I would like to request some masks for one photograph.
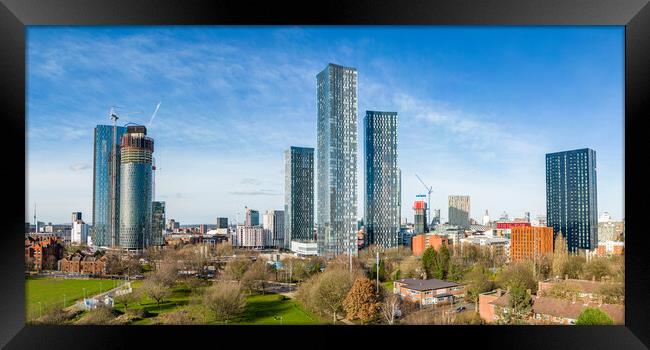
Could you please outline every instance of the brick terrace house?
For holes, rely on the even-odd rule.
[[[593,302],[588,298],[581,299],[577,298],[571,300],[548,297],[538,295],[532,298],[533,304],[527,321],[531,324],[545,324],[568,325],[574,324],[582,311],[588,307],[597,308],[608,314],[613,320],[615,324],[620,325],[624,324],[624,305],[612,304],[606,304],[598,302]],[[482,319],[490,323],[498,323],[499,319],[499,315],[503,312],[509,312],[509,303],[510,293],[499,290],[479,294],[479,313]]]
[[[38,271],[47,270],[52,270],[56,268],[56,263],[63,255],[64,249],[63,238],[51,235],[29,235],[25,237],[25,261],[30,264],[29,269]]]
[[[102,275],[106,274],[107,268],[107,260],[106,255],[98,258],[94,256],[85,254],[82,252],[79,251],[64,258],[59,261],[59,271],[66,273],[97,275]]]
[[[394,293],[399,295],[402,300],[414,302],[421,306],[425,306],[444,303],[450,303],[465,296],[465,289],[463,285],[453,282],[434,279],[430,279],[424,280],[420,279],[406,278],[394,282]]]

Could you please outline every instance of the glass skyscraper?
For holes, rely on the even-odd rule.
[[[152,201],[152,217],[151,240],[151,245],[155,245],[159,246],[164,244],[163,235],[165,228],[165,201]]]
[[[314,219],[314,148],[292,147],[285,151],[285,176],[284,235],[283,244],[285,249],[290,249],[291,241],[314,241],[315,238],[313,233]]]
[[[317,227],[318,255],[336,255],[349,252],[356,255],[357,251],[357,234],[356,230],[357,216],[357,78],[357,69],[330,64],[317,75],[317,101],[318,109],[317,132]]]
[[[97,246],[110,246],[113,244],[112,239],[112,228],[116,227],[115,232],[118,237],[119,233],[119,190],[115,192],[115,215],[112,217],[111,192],[111,175],[113,171],[112,161],[113,141],[113,125],[97,125],[94,130],[94,155],[93,178],[93,237],[92,235],[93,244]],[[119,148],[121,137],[126,131],[125,127],[116,126],[116,143],[118,148],[116,164],[118,165],[115,175],[116,184],[116,188],[119,189],[120,180],[119,163]],[[117,237],[115,243],[119,242]]]
[[[154,149],[154,142],[152,138],[146,136],[146,128],[142,126],[128,126],[127,133],[122,136],[120,148],[121,152],[120,170],[121,174],[120,195],[120,231],[119,244],[121,248],[132,250],[143,249],[152,244],[151,230],[152,218],[152,156]]]
[[[373,244],[386,248],[397,247],[398,243],[399,223],[399,199],[400,181],[399,170],[397,166],[397,112],[387,112],[367,111],[364,121],[365,139],[365,223],[366,233],[364,237],[365,246]]]
[[[560,231],[567,241],[569,252],[576,252],[580,249],[595,249],[598,243],[596,158],[596,151],[586,148],[575,150],[546,154],[546,191],[547,225],[553,227],[554,239]]]

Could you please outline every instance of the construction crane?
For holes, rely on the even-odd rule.
[[[427,190],[428,200],[427,208],[428,212],[428,217],[430,221],[431,219],[431,211],[430,213],[431,207],[431,201],[430,203],[431,198],[431,194],[433,191],[431,186],[427,186],[421,178],[416,174],[415,175],[421,183],[425,188]]]

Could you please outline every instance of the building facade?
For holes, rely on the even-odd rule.
[[[77,244],[87,244],[88,238],[89,226],[81,220],[78,220],[73,223],[71,234],[71,242]]]
[[[413,205],[414,215],[414,234],[422,234],[428,232],[429,230],[427,223],[427,203],[423,200],[416,200]]]
[[[152,244],[151,237],[152,209],[152,155],[154,151],[154,142],[152,138],[146,136],[146,128],[142,126],[127,126],[127,132],[122,137],[120,145],[121,154],[120,167],[121,182],[120,187],[120,225],[119,244],[121,248],[132,250],[143,249]]]
[[[264,249],[267,245],[265,239],[265,234],[264,230],[262,226],[255,226],[237,225],[235,237],[235,241],[233,242],[233,246],[244,248],[257,249]]]
[[[576,252],[580,249],[591,250],[597,248],[598,236],[598,228],[596,162],[596,151],[586,148],[575,150],[546,154],[546,191],[547,225],[553,228],[554,238],[560,231],[567,240],[569,252]]]
[[[314,241],[315,239],[313,232],[314,222],[314,148],[296,147],[293,146],[285,151],[285,179],[284,228],[283,249],[290,249],[291,241]]]
[[[435,279],[425,279],[427,280],[408,278],[393,281],[394,285],[393,293],[399,295],[402,300],[408,301],[416,303],[422,307],[432,305],[452,303],[456,300],[465,296],[465,286],[454,282]]]
[[[227,229],[228,227],[228,218],[224,217],[218,217],[217,220],[217,229]]]
[[[553,252],[553,228],[549,227],[532,227],[521,226],[519,227],[513,227],[510,238],[510,257],[512,261],[532,260],[541,258],[544,254]]]
[[[280,210],[268,210],[263,216],[263,225],[262,225],[266,235],[265,240],[267,246],[277,248],[284,248],[284,211]]]
[[[448,197],[449,207],[448,211],[449,223],[450,225],[459,226],[462,228],[469,228],[470,224],[469,216],[470,212],[470,196],[464,195],[451,195]]]
[[[94,154],[93,177],[93,216],[92,220],[94,229],[93,234],[93,241],[96,246],[112,246],[119,243],[119,205],[120,165],[120,154],[119,149],[122,135],[127,131],[125,127],[115,127],[115,136],[113,133],[113,126],[107,125],[97,125],[94,130]],[[115,161],[113,161],[113,151],[114,137],[116,146]],[[113,175],[115,180],[114,186],[112,186],[112,179]]]
[[[450,243],[448,237],[439,235],[431,234],[420,234],[412,237],[411,249],[414,256],[421,256],[426,249],[430,247],[437,251],[441,248],[442,245],[449,247]]]
[[[259,213],[257,210],[249,209],[251,208],[246,208],[246,212],[245,225],[248,226],[260,226]]]
[[[373,244],[386,248],[398,247],[398,239],[400,210],[399,205],[399,170],[397,166],[397,112],[387,112],[367,111],[364,121],[365,137],[365,233],[364,237],[366,246]]]
[[[318,110],[317,133],[318,159],[317,172],[317,219],[318,231],[317,235],[319,255],[334,255],[349,253],[356,255],[357,251],[356,221],[357,215],[357,69],[330,64],[317,75],[317,100]]]
[[[163,234],[165,230],[165,201],[152,201],[152,215],[151,238],[151,245],[160,246],[164,244]]]

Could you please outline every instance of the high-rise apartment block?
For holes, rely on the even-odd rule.
[[[429,232],[427,221],[427,205],[426,201],[422,200],[416,200],[413,205],[414,215],[414,234],[420,234],[424,233]]]
[[[318,251],[319,255],[334,255],[349,253],[357,255],[357,232],[356,228],[357,212],[357,69],[330,64],[317,75],[317,103],[318,107],[317,130],[317,199]]]
[[[227,229],[228,227],[228,218],[224,217],[218,217],[217,220],[217,229]]]
[[[280,210],[268,210],[263,216],[263,227],[265,234],[265,239],[266,245],[271,247],[280,248],[284,247],[284,211]]]
[[[245,225],[248,226],[259,226],[260,224],[259,217],[259,213],[257,210],[249,209],[251,208],[246,208],[246,212]]]
[[[164,244],[163,234],[165,230],[165,201],[152,201],[152,215],[151,238],[151,245],[160,246]]]
[[[469,218],[470,210],[470,196],[464,195],[450,195],[448,198],[449,206],[449,210],[448,214],[449,220],[449,224],[454,226],[458,226],[462,228],[469,228],[470,222]]]
[[[397,112],[387,112],[367,111],[364,121],[365,137],[365,233],[364,237],[366,246],[373,244],[386,248],[397,247],[398,240],[400,209],[399,205],[400,171],[397,165]]]
[[[575,150],[546,154],[546,193],[547,225],[553,228],[554,239],[560,231],[567,240],[569,252],[576,252],[580,249],[592,250],[597,248],[598,238],[597,188],[596,169],[596,151],[586,148]]]
[[[127,132],[122,136],[120,144],[120,174],[121,178],[120,187],[119,246],[126,249],[133,250],[143,249],[152,244],[151,230],[152,218],[152,155],[154,151],[154,140],[146,135],[146,130],[144,126],[135,125],[127,127]]]
[[[93,235],[93,243],[97,246],[111,246],[119,242],[119,190],[120,181],[119,150],[122,135],[126,132],[126,128],[117,126],[105,125],[97,125],[94,130],[94,153],[93,176],[93,209],[92,218],[94,230]],[[116,145],[115,153],[113,148],[114,140]]]
[[[547,253],[553,252],[553,229],[549,227],[518,226],[512,228],[510,239],[510,257],[512,261],[535,260],[540,258]]]
[[[314,149],[302,147],[291,147],[285,151],[285,176],[284,233],[283,246],[286,250],[291,248],[291,241],[313,242],[315,239],[313,232],[314,222]]]

